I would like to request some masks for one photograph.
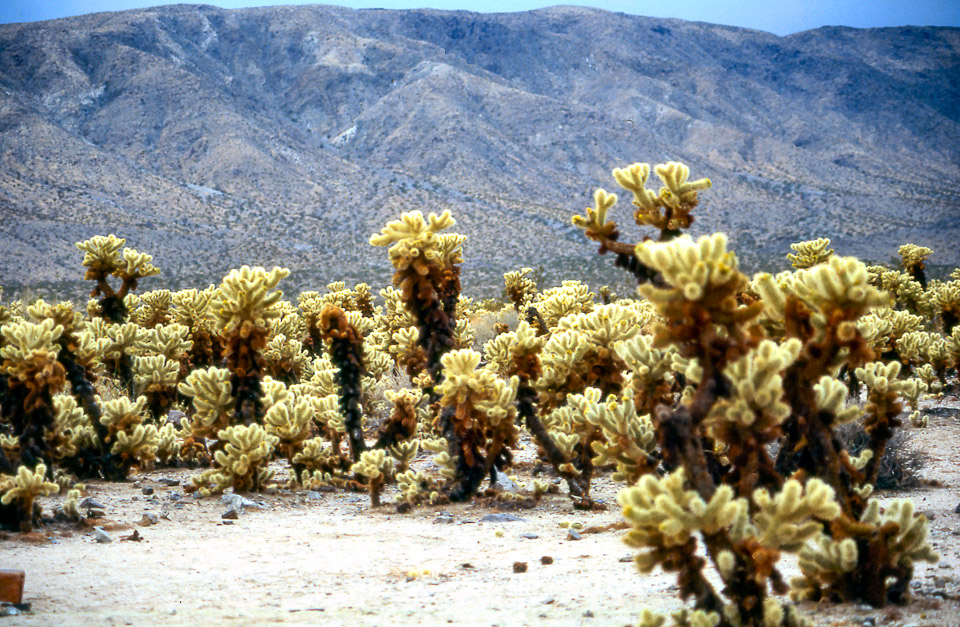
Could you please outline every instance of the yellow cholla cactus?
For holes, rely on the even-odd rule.
[[[180,364],[160,354],[144,357],[134,357],[133,364],[135,387],[138,394],[151,393],[162,393],[174,388],[177,384],[180,373]]]
[[[846,406],[847,386],[840,381],[828,375],[824,375],[814,387],[816,407],[821,411],[828,413],[834,417],[833,426],[839,426],[858,419],[863,412],[857,405]]]
[[[627,488],[619,492],[618,500],[623,508],[622,514],[633,527],[628,532],[624,540],[627,545],[644,550],[634,558],[640,572],[649,572],[668,555],[669,549],[687,544],[695,533],[714,534],[730,527],[746,510],[747,505],[744,499],[734,500],[733,490],[727,485],[719,486],[709,501],[705,501],[693,490],[685,489],[685,472],[681,469],[661,478],[650,475],[643,476],[635,487]]]
[[[32,471],[27,466],[20,466],[15,476],[5,475],[0,475],[0,504],[5,505],[16,504],[21,531],[28,532],[32,530],[34,507],[34,501],[37,496],[48,496],[59,492],[59,486],[55,483],[46,481],[47,468],[43,463],[39,463]]]
[[[525,267],[517,271],[508,272],[503,275],[505,286],[505,293],[512,303],[516,311],[523,313],[529,307],[536,295],[537,287],[531,276],[534,272],[532,268]]]
[[[717,401],[706,421],[708,430],[734,429],[757,438],[761,442],[771,441],[776,435],[775,429],[790,415],[791,409],[784,399],[781,373],[795,362],[801,349],[801,342],[796,339],[790,339],[781,345],[766,339],[744,357],[728,365],[724,370],[724,375],[730,383],[731,394]],[[721,434],[717,434],[720,440],[725,439]]]
[[[619,342],[613,346],[617,354],[630,370],[628,385],[634,392],[634,397],[644,412],[649,413],[659,404],[672,402],[672,387],[675,379],[673,369],[679,356],[672,346],[662,350],[653,347],[654,340],[652,336],[640,333],[628,340]]]
[[[588,402],[583,412],[584,418],[602,431],[604,438],[592,442],[591,446],[596,455],[592,463],[599,466],[614,463],[617,469],[613,476],[615,481],[625,481],[629,485],[634,484],[641,476],[654,470],[660,462],[654,455],[657,447],[657,435],[649,416],[637,414],[631,391],[621,399],[612,396],[601,402]]]
[[[131,312],[131,320],[145,328],[151,328],[169,321],[172,301],[172,294],[167,288],[143,293],[139,295],[140,306]]]
[[[143,470],[150,470],[153,465],[160,442],[159,432],[155,425],[148,425],[138,424],[129,430],[117,432],[114,443],[111,449],[111,454],[117,456],[124,462],[137,463]]]
[[[794,268],[801,269],[809,268],[826,261],[833,255],[834,251],[828,248],[830,244],[830,238],[819,238],[814,240],[800,242],[789,245],[797,254],[788,254],[787,257]]]
[[[902,260],[902,266],[908,273],[915,276],[917,271],[923,269],[925,260],[933,254],[933,250],[929,248],[908,243],[899,247],[898,252]]]
[[[369,244],[376,246],[389,246],[389,257],[395,268],[402,271],[412,266],[421,275],[429,274],[428,266],[432,264],[443,266],[449,254],[439,236],[439,231],[455,226],[455,221],[449,211],[445,211],[438,215],[431,213],[426,221],[421,211],[402,213],[400,220],[391,221],[378,234],[370,235]]]
[[[292,459],[303,443],[310,435],[314,413],[314,407],[308,398],[302,398],[295,400],[293,396],[289,396],[283,400],[272,405],[266,412],[264,418],[265,425],[269,434],[277,438],[277,446],[282,454],[288,459]]]
[[[640,292],[663,311],[661,306],[682,299],[694,302],[702,298],[710,288],[727,284],[737,275],[737,259],[733,253],[726,250],[727,238],[722,232],[711,235],[702,237],[695,242],[687,234],[663,243],[649,241],[638,243],[634,252],[643,264],[660,272],[672,289],[657,288],[651,285],[640,285]]]
[[[821,533],[823,528],[822,522],[828,522],[840,515],[841,511],[832,488],[818,478],[812,478],[804,485],[793,479],[786,482],[780,492],[772,496],[766,489],[756,489],[751,497],[758,511],[753,515],[752,534],[757,536],[763,546],[774,549],[794,552],[800,549],[806,541]]]
[[[562,281],[561,286],[545,290],[538,295],[534,304],[549,329],[553,329],[559,321],[565,316],[577,313],[589,313],[594,307],[594,293],[590,291],[587,285],[575,280]]]
[[[221,430],[218,434],[218,438],[225,443],[224,447],[215,453],[216,467],[193,478],[192,482],[204,495],[219,492],[231,487],[237,492],[259,490],[274,475],[267,466],[278,440],[258,424],[248,425],[237,425]]]
[[[96,236],[90,239],[75,244],[78,250],[84,253],[82,265],[88,268],[85,279],[92,280],[98,280],[112,274],[119,278],[138,276],[143,277],[159,274],[159,270],[151,265],[152,257],[129,248],[125,249],[121,253],[120,249],[126,244],[126,240],[112,235],[105,236]]]
[[[142,424],[143,414],[148,400],[143,396],[139,396],[135,402],[123,397],[103,402],[100,422],[109,429],[110,437],[114,437],[121,432],[131,432],[138,425]]]
[[[5,324],[0,329],[4,342],[0,352],[2,360],[2,372],[15,380],[32,386],[34,381],[48,376],[52,379],[62,379],[63,369],[57,362],[59,347],[56,342],[63,332],[63,326],[55,325],[52,319],[47,318],[38,324],[24,320]]]
[[[140,350],[148,353],[165,356],[169,360],[181,361],[193,347],[193,343],[189,338],[191,329],[185,325],[177,323],[171,323],[147,328],[137,335],[135,346]]]
[[[212,310],[217,329],[224,334],[238,333],[241,338],[247,337],[254,328],[266,329],[268,321],[281,315],[272,306],[282,298],[282,292],[274,291],[280,280],[288,276],[290,270],[275,267],[269,273],[263,267],[243,267],[231,270],[224,279],[212,302]]]
[[[230,417],[233,413],[234,401],[230,393],[230,372],[224,368],[211,367],[192,371],[179,386],[180,393],[193,399],[192,403],[196,411],[190,419],[190,428],[194,437],[203,438],[212,438],[219,431],[229,425]]]
[[[383,449],[365,451],[361,454],[360,459],[350,467],[350,471],[366,479],[371,498],[371,505],[377,508],[380,504],[380,495],[386,481],[394,472],[394,460],[386,454]]]

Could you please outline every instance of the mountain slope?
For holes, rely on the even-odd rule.
[[[960,254],[960,28],[824,29],[782,37],[745,29],[561,7],[512,14],[368,10],[315,6],[232,10],[182,5],[0,27],[0,285],[78,279],[80,257],[71,243],[95,234],[114,232],[155,257],[167,284],[213,280],[238,264],[281,264],[293,268],[296,289],[315,288],[335,279],[386,281],[390,271],[383,252],[366,244],[367,237],[404,209],[454,210],[459,231],[468,235],[467,289],[495,291],[501,272],[524,265],[541,266],[551,279],[584,275],[617,280],[569,224],[569,216],[589,203],[594,187],[614,187],[609,170],[636,161],[685,160],[697,176],[711,176],[715,188],[704,194],[694,234],[725,229],[748,268],[782,261],[790,241],[830,235],[838,252],[886,261],[906,241],[932,246],[936,263],[959,264]]]

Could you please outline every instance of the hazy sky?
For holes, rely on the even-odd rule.
[[[960,26],[960,0],[744,0],[601,0],[577,2],[541,2],[529,0],[351,0],[331,3],[358,8],[382,8],[397,9],[425,7],[490,12],[528,10],[558,4],[577,4],[634,14],[658,17],[669,17],[754,28],[783,35],[826,25],[842,25],[860,27],[919,25]],[[147,0],[0,0],[0,23],[43,20],[88,13],[154,6],[163,2]],[[225,8],[260,6],[271,4],[312,4],[293,0],[197,0],[196,3],[211,4]]]

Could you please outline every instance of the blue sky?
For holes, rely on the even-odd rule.
[[[827,25],[842,25],[864,28],[868,27],[914,25],[960,26],[960,1],[956,0],[739,0],[602,0],[578,2],[538,2],[533,0],[354,0],[335,3],[356,8],[382,8],[397,9],[425,7],[490,12],[528,10],[556,4],[579,4],[608,10],[655,17],[670,17],[753,28],[783,35]],[[0,0],[0,23],[43,20],[87,13],[154,6],[163,2],[147,0]],[[258,0],[195,0],[195,2],[230,8],[261,6],[269,4],[310,4],[310,2]]]

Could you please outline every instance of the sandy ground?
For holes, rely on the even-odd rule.
[[[22,616],[0,618],[3,625],[174,625],[312,624],[349,625],[634,625],[642,607],[663,610],[680,607],[673,575],[638,575],[619,531],[583,535],[580,540],[570,540],[562,521],[603,526],[620,520],[615,498],[618,485],[601,477],[594,492],[611,507],[605,512],[576,512],[563,495],[547,496],[535,509],[512,512],[523,520],[508,522],[479,522],[484,515],[500,513],[493,507],[465,504],[421,508],[400,516],[390,504],[373,510],[366,495],[346,492],[314,494],[280,492],[250,495],[264,507],[248,509],[229,525],[221,517],[228,507],[218,498],[196,499],[160,480],[186,481],[196,470],[155,470],[123,484],[90,483],[87,493],[106,507],[101,523],[115,541],[98,544],[91,529],[57,523],[32,534],[7,534],[0,542],[0,567],[26,571],[25,599],[33,609]],[[906,493],[883,494],[883,499],[910,496],[931,519],[931,540],[942,558],[938,565],[918,564],[914,580],[915,601],[903,607],[800,605],[817,625],[896,625],[949,627],[960,623],[960,514],[953,512],[960,502],[960,418],[954,402],[930,415],[930,427],[915,431],[913,443],[931,457],[923,477],[932,484]],[[145,512],[160,517],[156,525],[141,525]],[[49,513],[60,499],[43,499],[44,510]],[[797,572],[786,559],[780,563],[788,577]],[[514,573],[514,562],[526,562],[527,572]],[[136,530],[142,541],[121,541]],[[383,500],[392,501],[396,494],[390,487]]]

